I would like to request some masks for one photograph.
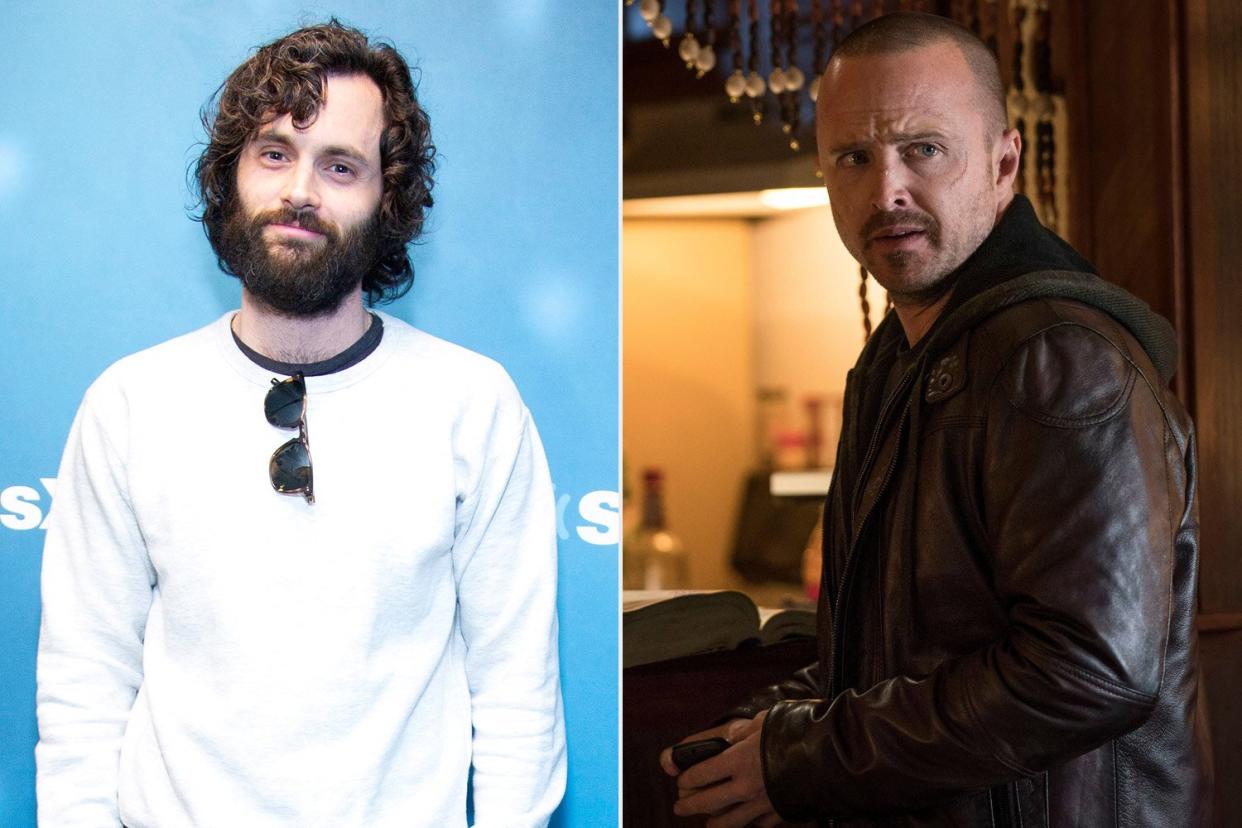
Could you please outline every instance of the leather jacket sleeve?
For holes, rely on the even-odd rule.
[[[790,678],[780,683],[766,687],[754,694],[743,703],[728,710],[717,722],[721,723],[740,718],[751,719],[781,701],[811,699],[820,697],[819,664],[815,663],[798,671]]]
[[[894,676],[862,691],[850,690],[826,700],[776,701],[766,719],[761,745],[768,794],[781,816],[791,821],[911,810],[1040,771],[1102,744],[1144,722],[1160,692],[1177,537],[1194,518],[1180,487],[1185,450],[1172,433],[1149,365],[1088,327],[1063,323],[1029,338],[1006,362],[986,394],[986,424],[979,431],[978,502],[961,506],[975,511],[989,546],[978,552],[1001,618],[994,639],[974,651],[946,659],[928,675]]]

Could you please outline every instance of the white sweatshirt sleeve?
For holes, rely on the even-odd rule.
[[[566,752],[557,655],[555,503],[542,446],[528,412],[512,392],[516,405],[501,403],[483,446],[474,446],[485,455],[479,465],[474,493],[459,504],[453,555],[458,594],[460,625],[467,649],[466,668],[472,706],[473,742],[473,797],[476,828],[532,828],[545,825],[563,796],[566,773]]]
[[[124,441],[124,423],[113,421],[116,431],[109,433],[89,391],[73,424],[59,472],[57,494],[50,519],[42,563],[42,615],[37,664],[37,711],[39,739],[36,749],[38,825],[58,828],[120,826],[117,802],[119,754],[126,724],[142,679],[143,636],[155,578],[138,526],[127,499],[124,455],[114,441]],[[115,398],[109,412],[123,416],[124,403]]]

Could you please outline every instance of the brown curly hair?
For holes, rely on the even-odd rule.
[[[372,45],[361,31],[344,25],[333,17],[328,23],[302,28],[262,47],[227,78],[202,111],[202,122],[209,139],[193,170],[202,212],[196,218],[201,221],[222,270],[236,276],[222,257],[221,237],[227,219],[236,205],[236,170],[240,152],[261,127],[274,117],[289,114],[297,128],[309,126],[317,117],[328,75],[362,74],[371,78],[382,92],[385,124],[379,143],[384,185],[379,209],[380,249],[376,265],[361,278],[369,303],[392,301],[408,291],[415,276],[405,247],[420,235],[432,197],[435,148],[431,142],[429,121],[416,96],[416,88],[406,61],[393,46],[382,43]]]

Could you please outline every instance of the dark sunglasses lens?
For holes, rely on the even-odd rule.
[[[274,488],[281,492],[299,492],[309,490],[311,483],[310,457],[305,444],[301,439],[294,439],[280,446],[273,454],[269,464],[270,479]]]
[[[273,386],[268,392],[264,402],[266,419],[273,425],[284,428],[291,428],[297,425],[303,414],[306,394],[304,381],[297,378],[291,378]]]

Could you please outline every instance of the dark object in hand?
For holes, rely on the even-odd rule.
[[[731,746],[729,742],[721,737],[687,742],[676,745],[672,748],[672,761],[683,772],[695,765],[719,754]]]

